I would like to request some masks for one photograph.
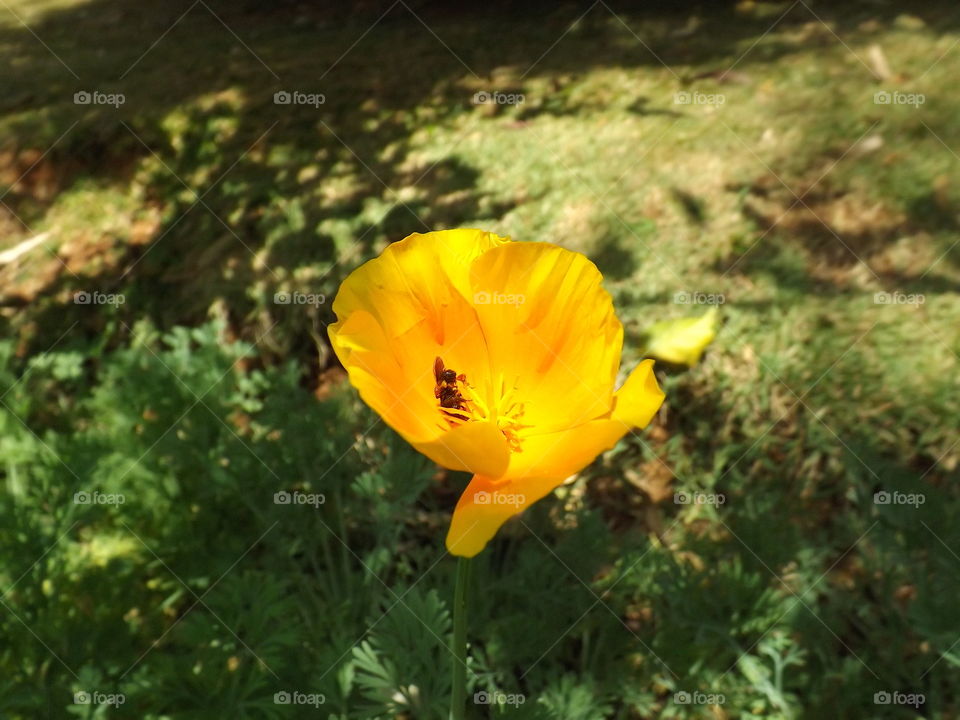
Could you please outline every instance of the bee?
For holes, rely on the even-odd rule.
[[[454,369],[445,368],[442,358],[438,356],[435,360],[434,367],[434,373],[436,384],[434,390],[435,398],[439,399],[441,409],[448,409],[466,410],[465,400],[461,394],[457,382],[466,382],[466,377],[463,373],[458,375]],[[467,420],[465,416],[450,412],[451,417]]]

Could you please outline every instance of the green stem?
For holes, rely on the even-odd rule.
[[[454,657],[452,673],[452,686],[450,720],[464,720],[466,703],[466,652],[467,606],[468,588],[470,577],[470,558],[459,557],[458,562],[454,601],[454,630],[451,650]]]

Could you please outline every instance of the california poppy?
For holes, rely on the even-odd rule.
[[[515,242],[481,230],[460,229],[411,235],[353,271],[342,284],[332,306],[338,320],[328,328],[333,347],[362,399],[415,448],[446,468],[473,473],[473,478],[458,502],[446,540],[450,553],[470,558],[480,552],[504,521],[544,496],[611,447],[632,428],[647,426],[665,398],[654,377],[652,359],[641,362],[615,392],[624,332],[596,267],[583,255],[546,242]]]

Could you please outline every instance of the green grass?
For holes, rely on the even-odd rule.
[[[951,91],[960,63],[957,9],[933,1],[904,12],[881,3],[815,4],[766,3],[654,13],[586,6],[470,13],[417,4],[397,5],[366,35],[385,7],[342,13],[209,3],[249,50],[201,4],[152,47],[190,5],[146,9],[112,1],[10,2],[0,10],[0,133],[1,251],[44,231],[48,243],[0,269],[3,327],[0,537],[0,713],[5,717],[299,717],[307,710],[274,704],[275,692],[323,693],[319,718],[443,718],[448,695],[453,562],[441,543],[464,476],[437,472],[364,409],[336,372],[324,337],[331,306],[277,306],[276,291],[332,295],[350,269],[411,232],[473,225],[525,240],[548,240],[585,253],[602,269],[626,329],[625,368],[639,360],[645,327],[706,309],[675,302],[677,293],[722,294],[724,326],[702,363],[689,371],[660,370],[668,401],[651,429],[627,439],[565,487],[507,526],[474,565],[469,689],[524,694],[519,708],[470,707],[476,718],[953,717],[957,714],[957,463],[960,252],[957,207],[960,97]],[[125,92],[121,109],[74,105],[74,91]],[[274,91],[323,92],[321,108],[273,105]],[[271,503],[282,489],[325,494],[320,509]],[[78,690],[125,694],[123,707],[71,704]],[[924,708],[874,704],[875,692],[923,693]],[[481,89],[525,95],[515,108],[472,104]],[[874,104],[878,90],[925,94],[921,107]],[[76,505],[73,493],[96,490],[127,497],[123,505]],[[675,504],[674,492],[723,493],[723,506]],[[924,494],[922,506],[874,504],[877,491]],[[120,306],[74,305],[80,291],[124,294]],[[723,694],[720,705],[678,704],[676,692]],[[723,105],[677,104],[682,92],[724,96]],[[876,293],[923,295],[923,304],[877,304]],[[871,76],[872,45],[881,48],[893,77]]]

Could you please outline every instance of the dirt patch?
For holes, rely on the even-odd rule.
[[[809,255],[813,265],[824,264],[837,267],[847,268],[882,252],[904,231],[906,217],[902,213],[892,210],[881,202],[868,198],[856,191],[836,191],[829,189],[797,190],[797,196],[781,186],[780,190],[771,192],[753,192],[745,203],[745,213],[755,221],[764,233],[780,233],[798,242]]]

